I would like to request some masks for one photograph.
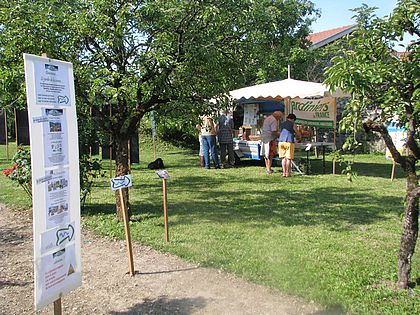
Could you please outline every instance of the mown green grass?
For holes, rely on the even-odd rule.
[[[133,167],[133,186],[130,192],[132,219],[131,225],[132,239],[162,251],[170,252],[190,261],[224,270],[284,292],[301,296],[307,300],[312,300],[334,310],[356,314],[417,314],[420,307],[420,284],[407,291],[395,290],[398,251],[402,225],[401,216],[404,206],[405,179],[397,166],[397,178],[390,182],[391,162],[385,160],[384,155],[358,155],[354,157],[354,168],[359,174],[352,183],[343,175],[322,174],[322,160],[311,161],[313,175],[284,178],[278,172],[268,177],[260,163],[247,162],[237,169],[207,170],[199,168],[197,154],[161,143],[158,147],[158,156],[162,157],[171,176],[168,183],[169,223],[169,244],[164,239],[162,200],[162,182],[146,165],[154,159],[151,143],[147,139],[140,142],[140,164]],[[83,226],[100,234],[123,238],[123,226],[115,220],[115,199],[107,178],[97,182],[83,215]],[[0,180],[1,188],[0,202],[25,207],[24,192],[12,186],[2,176]],[[412,279],[420,278],[420,256],[417,252],[413,259]],[[331,161],[326,160],[327,170],[331,170]],[[2,168],[6,163],[1,159]]]

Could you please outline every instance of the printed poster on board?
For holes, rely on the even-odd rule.
[[[257,115],[259,109],[259,105],[257,104],[245,104],[244,107],[244,113],[243,124],[244,126],[248,126],[257,125],[258,116]]]
[[[50,167],[56,165],[66,165],[69,163],[68,152],[68,133],[66,121],[67,121],[65,109],[47,108],[43,108],[43,115],[47,121],[43,123],[44,129],[44,145],[45,167]]]
[[[34,300],[35,310],[39,310],[82,285],[80,215],[80,186],[78,134],[73,74],[73,67],[71,63],[28,54],[24,54],[25,74],[30,134],[32,174],[34,265]]]
[[[46,216],[47,230],[63,224],[69,223],[70,218],[69,209],[69,195],[70,197],[69,188],[69,172],[68,168],[59,169],[48,171],[46,175],[50,175],[50,179],[45,182],[46,188]]]
[[[71,99],[70,95],[68,66],[50,62],[39,61],[34,63],[35,71],[35,96],[37,105],[51,105],[70,106]]]
[[[54,295],[58,292],[63,291],[72,279],[77,277],[75,270],[79,269],[78,263],[76,259],[76,255],[75,244],[71,244],[66,247],[42,256],[40,261],[39,274],[41,280],[36,284],[41,286],[37,288],[40,293],[39,300],[48,299],[54,299]]]

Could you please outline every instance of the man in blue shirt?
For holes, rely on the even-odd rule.
[[[282,163],[283,177],[291,177],[291,167],[292,163],[291,163],[294,158],[294,149],[295,135],[298,136],[298,132],[295,124],[296,116],[293,114],[289,114],[286,120],[281,125],[282,129],[279,138],[279,157],[282,158]]]

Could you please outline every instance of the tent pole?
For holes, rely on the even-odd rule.
[[[337,150],[336,145],[336,141],[337,133],[336,135],[337,123],[337,99],[335,96],[333,99],[333,110],[334,126],[333,135],[334,149]],[[333,173],[335,176],[336,172],[336,161],[337,160],[333,159]]]

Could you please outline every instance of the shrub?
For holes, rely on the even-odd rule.
[[[104,177],[105,173],[102,167],[101,160],[97,158],[93,158],[87,155],[83,155],[79,160],[80,176],[80,195],[81,207],[83,210],[86,200],[87,196],[91,193],[92,187],[95,180],[100,177]]]
[[[30,198],[32,198],[32,185],[31,168],[30,151],[22,147],[18,147],[17,151],[11,160],[15,163],[11,168],[3,171],[3,174],[23,188]]]

